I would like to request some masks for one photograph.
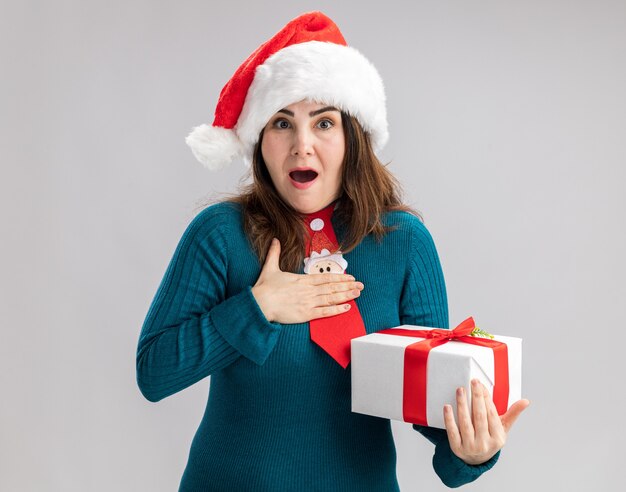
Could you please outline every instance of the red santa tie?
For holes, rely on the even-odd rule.
[[[304,216],[309,229],[310,239],[307,243],[304,273],[308,274],[329,273],[345,273],[347,263],[338,248],[338,244],[331,220],[336,201],[321,210]],[[329,317],[315,319],[310,321],[310,331],[311,339],[323,349],[345,369],[350,361],[350,340],[366,334],[365,326],[357,306],[354,300],[349,300],[350,309],[343,313]]]

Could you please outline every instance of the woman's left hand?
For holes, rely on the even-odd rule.
[[[472,382],[472,409],[470,414],[464,388],[458,388],[456,394],[457,409],[459,425],[455,422],[454,414],[450,405],[444,405],[444,419],[451,449],[455,455],[468,464],[475,465],[486,462],[498,452],[505,444],[508,432],[521,413],[531,403],[525,399],[519,400],[512,405],[505,414],[499,417],[494,403],[486,387],[475,378]]]

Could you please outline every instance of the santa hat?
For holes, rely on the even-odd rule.
[[[186,139],[196,158],[211,170],[219,169],[229,164],[234,158],[241,157],[248,166],[251,162],[253,150],[262,129],[278,110],[305,99],[333,106],[355,117],[368,134],[375,152],[381,150],[388,139],[384,85],[375,67],[356,49],[349,47],[335,23],[321,12],[310,12],[295,18],[269,40],[256,49],[237,70],[221,91],[212,125],[203,124],[193,129]]]

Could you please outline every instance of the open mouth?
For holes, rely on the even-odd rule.
[[[304,183],[309,182],[315,179],[319,175],[315,171],[309,170],[303,171],[293,171],[289,173],[290,177],[295,181],[300,183]]]

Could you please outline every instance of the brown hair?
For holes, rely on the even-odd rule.
[[[346,234],[342,241],[338,236],[339,248],[343,253],[351,252],[368,234],[373,234],[379,243],[384,234],[395,228],[382,225],[381,216],[384,212],[398,210],[408,212],[423,220],[420,213],[401,202],[402,189],[400,184],[390,171],[378,160],[371,147],[369,136],[355,118],[342,111],[341,115],[346,145],[342,169],[342,185],[338,208],[333,213],[346,228]],[[281,198],[272,181],[262,156],[261,147],[263,136],[262,130],[254,150],[251,170],[243,177],[242,181],[253,175],[253,182],[243,187],[241,194],[226,194],[226,202],[241,204],[244,220],[244,229],[261,263],[263,265],[272,237],[279,238],[281,246],[280,270],[298,273],[303,264],[307,231],[303,216]]]

